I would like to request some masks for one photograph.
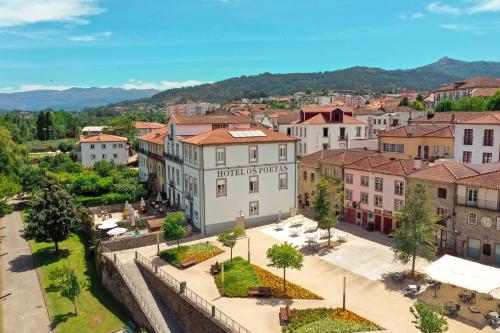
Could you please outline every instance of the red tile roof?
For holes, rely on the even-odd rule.
[[[279,114],[277,119],[277,123],[280,124],[289,124],[298,123],[300,120],[300,115],[298,114],[293,113],[289,114]]]
[[[127,138],[108,134],[100,133],[102,134],[81,139],[78,143],[84,143],[103,142],[127,142]]]
[[[486,87],[500,87],[500,78],[482,77],[473,77],[465,80],[443,85],[439,87],[436,91],[446,91],[458,89],[468,89]]]
[[[453,122],[460,122],[474,118],[482,115],[485,112],[436,112],[426,115],[418,117],[413,120],[416,123],[445,123],[450,124]]]
[[[472,186],[491,189],[500,190],[500,170],[486,173],[480,175],[472,176],[460,179],[457,183],[461,185]]]
[[[144,141],[162,145],[164,144],[164,139],[168,134],[168,129],[165,125],[165,127],[159,129],[152,132],[139,137],[138,139]]]
[[[390,158],[384,155],[378,154],[379,155],[375,155],[367,156],[361,159],[346,166],[345,168],[352,169],[369,171],[378,166],[391,162]]]
[[[167,126],[165,125],[167,124],[156,123],[158,122],[144,122],[138,121],[134,123],[134,126],[138,129],[159,129]]]
[[[353,109],[350,107],[341,102],[335,102],[337,103],[322,105],[307,105],[302,107],[301,110],[305,113],[312,113],[323,112],[325,113],[330,112],[336,109],[340,109],[346,112],[353,112]]]
[[[251,119],[247,117],[240,115],[212,115],[190,116],[186,116],[172,115],[171,117],[172,121],[179,125],[184,125],[207,124],[251,124]]]
[[[378,154],[376,151],[372,151],[361,148],[353,148],[349,149],[345,149],[323,150],[307,155],[302,158],[299,163],[302,166],[306,166],[311,167],[318,168],[320,162],[329,164],[342,165],[354,162],[364,157],[369,155]]]
[[[409,134],[410,128],[409,126],[403,126],[380,134],[379,137],[424,137],[422,136],[431,137],[454,138],[454,126],[450,125],[427,125],[419,124],[414,126],[414,133],[411,135]]]
[[[500,112],[486,112],[479,116],[471,119],[460,122],[460,123],[469,124],[487,124],[487,125],[491,124],[495,124],[500,125]]]
[[[230,129],[224,128],[200,134],[186,139],[182,139],[181,141],[188,144],[203,145],[234,144],[247,143],[260,142],[264,143],[271,142],[291,142],[298,141],[298,139],[290,136],[285,135],[275,131],[262,128],[257,129],[253,128],[235,129]],[[255,131],[257,130],[263,132],[266,136],[238,137],[233,137],[230,132],[238,132]]]
[[[458,179],[478,174],[476,171],[468,167],[466,164],[458,162],[443,162],[415,172],[410,175],[409,174],[409,178],[427,181],[437,182],[452,183],[456,182]]]
[[[489,97],[493,95],[498,91],[500,90],[500,87],[495,87],[493,88],[478,88],[474,89],[471,93],[471,96],[476,96]]]
[[[420,160],[410,159],[402,159],[400,160],[392,161],[388,163],[377,166],[371,169],[373,172],[401,176],[405,177],[414,172],[428,167],[428,164]]]

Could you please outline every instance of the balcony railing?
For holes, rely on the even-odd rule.
[[[164,157],[169,160],[171,161],[179,164],[183,164],[183,160],[180,157],[173,154],[172,153],[164,152]]]
[[[478,208],[491,210],[496,211],[500,211],[500,205],[499,201],[485,200],[482,199],[470,200],[466,197],[457,196],[456,200],[458,205],[466,206],[470,207],[474,207]]]
[[[338,141],[347,141],[348,139],[347,133],[346,135],[341,135],[338,137]]]

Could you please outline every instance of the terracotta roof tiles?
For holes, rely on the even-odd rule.
[[[429,137],[443,137],[454,138],[454,126],[450,125],[425,125],[419,124],[414,126],[414,133],[410,136],[410,126],[403,126],[380,134],[381,137],[410,137],[408,136],[416,137],[420,137],[424,136]]]
[[[162,145],[164,144],[164,139],[168,134],[168,129],[165,125],[165,127],[159,129],[152,132],[139,137],[138,139],[144,141]]]
[[[408,176],[411,178],[428,181],[432,181],[448,183],[453,183],[461,178],[479,174],[474,170],[463,163],[457,162],[443,162],[415,172]]]
[[[78,143],[84,143],[103,142],[127,142],[127,138],[108,134],[100,133],[102,134],[81,139]]]
[[[290,136],[285,135],[275,131],[262,128],[257,129],[265,134],[265,136],[233,137],[230,132],[241,132],[256,131],[256,128],[233,129],[223,128],[193,136],[182,140],[183,142],[188,144],[203,145],[234,144],[260,142],[264,143],[271,142],[291,142],[298,141],[298,139]]]
[[[167,126],[165,125],[167,124],[163,124],[155,122],[146,122],[136,121],[135,123],[134,121],[134,126],[138,129],[159,129]]]
[[[500,190],[500,170],[499,170],[479,175],[471,176],[460,179],[457,184],[476,187],[492,189],[496,190]]]

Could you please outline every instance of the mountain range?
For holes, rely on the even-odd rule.
[[[9,93],[0,93],[0,110],[11,110],[36,111],[48,108],[59,110],[59,109],[68,111],[73,110],[79,110],[88,107],[95,107],[129,100],[133,100],[150,97],[160,92],[159,90],[151,89],[127,89],[108,87],[110,88],[100,88],[93,87],[89,88],[72,88],[60,91],[54,90],[36,90],[23,92]]]
[[[417,68],[401,70],[387,70],[379,68],[365,67],[353,67],[339,70],[313,73],[301,73],[279,74],[265,73],[257,75],[237,77],[197,86],[172,89],[161,92],[153,89],[143,90],[137,89],[127,90],[119,88],[73,88],[63,91],[43,90],[24,92],[0,94],[0,110],[25,110],[30,111],[48,108],[68,110],[78,110],[84,108],[94,107],[139,99],[143,102],[157,103],[165,101],[172,102],[200,101],[224,103],[247,97],[259,97],[285,95],[310,89],[320,91],[324,89],[335,90],[350,90],[360,92],[375,92],[390,91],[396,88],[407,88],[419,91],[426,91],[434,89],[442,84],[454,82],[475,76],[481,76],[500,77],[500,62],[490,61],[482,61],[468,62],[444,57],[434,63]]]
[[[334,71],[311,73],[272,74],[266,73],[258,75],[233,78],[213,83],[190,87],[168,90],[155,95],[152,99],[173,100],[184,100],[216,102],[226,102],[244,97],[285,95],[308,89],[319,91],[324,89],[360,91],[365,92],[375,92],[388,91],[398,88],[407,88],[419,91],[426,91],[434,89],[442,84],[454,82],[475,76],[483,76],[500,77],[500,62],[486,61],[467,62],[444,57],[434,63],[413,69],[399,70],[387,70],[379,68],[363,67],[354,67]]]

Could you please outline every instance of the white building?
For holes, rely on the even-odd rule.
[[[477,114],[477,117],[455,123],[455,142],[454,140],[455,159],[460,162],[476,164],[494,163],[500,161],[500,112],[482,112]]]
[[[296,163],[295,138],[266,129],[244,128],[222,128],[195,136],[179,138],[183,145],[183,159],[182,176],[184,184],[182,196],[186,213],[190,218],[194,226],[206,234],[212,234],[234,227],[237,216],[244,216],[246,227],[259,225],[276,221],[280,212],[283,217],[289,216],[296,208],[297,189],[296,180]]]
[[[392,112],[386,112],[380,109],[366,108],[359,108],[354,110],[354,117],[369,124],[369,137],[375,137],[379,134],[393,129],[399,127],[408,125],[408,121],[424,115],[427,113],[425,112],[416,110],[409,107],[402,106],[394,108]]]
[[[283,122],[278,124],[278,130],[280,133],[293,136],[299,139],[297,152],[299,156],[304,156],[321,150],[330,149],[345,149],[349,148],[349,140],[363,139],[368,137],[368,124],[361,120],[356,119],[352,117],[352,111],[349,107],[333,105],[311,105],[301,108],[299,115],[299,120],[289,123]]]
[[[179,205],[182,209],[184,206],[183,195],[183,186],[184,150],[182,140],[197,135],[215,130],[221,128],[229,128],[233,129],[246,128],[250,128],[251,121],[248,117],[234,115],[218,116],[184,116],[172,115],[167,123],[168,129],[168,134],[165,138],[164,148],[165,150],[164,154],[166,158],[166,178],[167,186],[165,186],[167,197],[171,203]]]
[[[167,106],[166,110],[168,115],[179,115],[190,116],[205,115],[218,109],[220,109],[220,104],[212,103],[206,103],[200,102],[202,103],[195,103],[179,104]]]
[[[77,144],[77,153],[79,161],[85,166],[93,166],[96,162],[101,160],[112,161],[117,165],[123,165],[128,163],[127,138],[113,135],[103,134],[86,138],[81,137],[80,141]]]
[[[443,85],[433,91],[434,103],[433,107],[440,101],[445,99],[456,100],[465,97],[477,95],[486,96],[492,96],[500,87],[500,78],[484,77],[473,77],[465,80]]]
[[[84,136],[93,136],[101,134],[107,127],[108,126],[86,126],[81,130],[81,134]]]

